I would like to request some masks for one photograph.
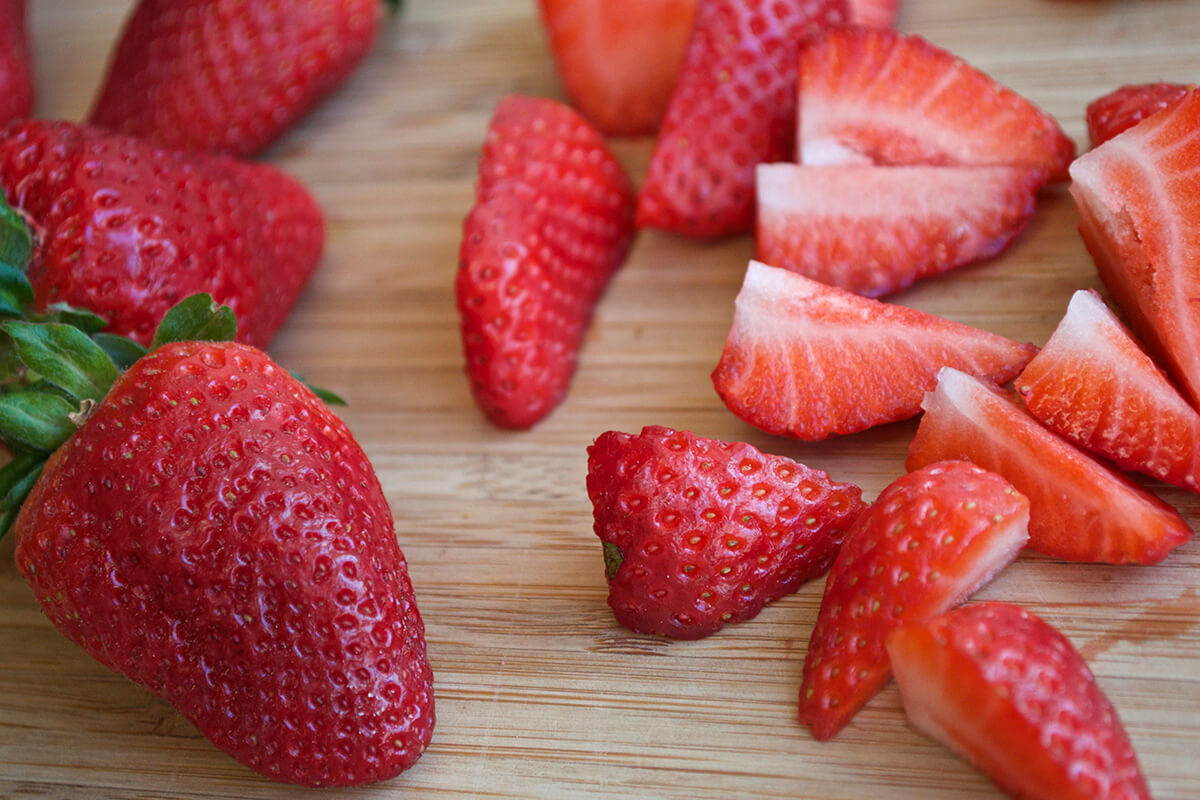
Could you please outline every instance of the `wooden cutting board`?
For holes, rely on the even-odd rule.
[[[272,351],[285,364],[350,398],[344,417],[373,460],[390,500],[428,630],[439,721],[431,748],[414,769],[394,781],[362,789],[309,792],[270,783],[217,751],[169,706],[95,663],[52,629],[12,564],[12,541],[0,547],[0,797],[93,800],[228,798],[846,798],[999,798],[989,782],[946,750],[908,728],[894,687],[887,688],[835,741],[819,745],[793,719],[802,664],[821,593],[820,581],[709,640],[687,644],[631,634],[613,622],[584,486],[586,446],[602,431],[662,423],[784,454],[861,484],[870,498],[898,475],[915,423],[904,423],[813,446],[762,435],[734,418],[717,399],[708,377],[722,346],[752,241],[747,236],[708,244],[645,233],[599,308],[571,393],[563,406],[531,433],[499,433],[475,412],[463,377],[452,285],[462,218],[471,204],[475,160],[491,108],[508,91],[560,96],[531,0],[411,0],[352,81],[266,156],[309,183],[328,213],[328,249],[322,267]],[[1056,625],[1080,648],[1129,729],[1157,798],[1200,797],[1200,543],[1192,542],[1152,569],[1084,566],[1025,556],[979,596],[1023,604]],[[1200,81],[1200,3],[1184,0],[1067,3],[1038,0],[907,0],[901,26],[952,50],[1044,106],[1082,143],[1084,105],[1118,84],[1163,79]],[[1075,288],[1099,285],[1076,231],[1076,213],[1064,191],[1048,196],[1027,234],[1001,259],[922,284],[896,300],[1038,345],[1045,342]],[[128,1],[34,0],[32,22],[43,115],[78,119],[85,114]],[[652,143],[620,142],[615,147],[639,180]],[[1194,524],[1200,521],[1200,501],[1182,491],[1162,491]]]

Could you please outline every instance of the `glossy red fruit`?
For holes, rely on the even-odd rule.
[[[752,261],[736,301],[733,323],[720,360],[711,377],[718,393],[733,413],[764,431],[811,441],[851,433],[917,415],[924,393],[934,386],[938,370],[948,364],[1000,382],[1013,378],[1036,352],[1035,347],[910,308],[882,303],[832,287],[788,271]]]
[[[188,295],[204,291],[235,310],[241,340],[259,346],[268,345],[318,263],[324,244],[323,214],[303,185],[271,166],[163,149],[133,138],[63,122],[28,121],[10,125],[0,137],[0,182],[10,203],[24,211],[40,230],[40,243],[28,270],[38,309],[59,301],[89,309],[109,320],[108,330],[148,343],[158,322],[170,307]]]
[[[1021,96],[950,53],[918,37],[889,31],[850,27],[828,30],[801,49],[799,78],[799,153],[804,164],[869,163],[883,164],[996,165],[1031,167],[1043,170],[1050,180],[1064,180],[1076,148],[1051,117]]]
[[[162,346],[124,372],[87,422],[50,458],[14,524],[16,566],[30,583],[44,612],[61,632],[101,662],[170,702],[219,748],[272,779],[317,786],[358,784],[392,777],[415,762],[430,740],[434,717],[430,669],[426,657],[423,627],[385,496],[365,455],[346,428],[315,395],[259,351],[241,344],[184,342]]]
[[[28,116],[33,109],[34,93],[31,57],[26,30],[26,0],[0,0],[0,124]]]
[[[1029,502],[1007,480],[964,461],[937,463],[896,479],[852,526],[830,572],[806,658],[799,708],[800,721],[810,726],[817,740],[833,737],[889,679],[890,669],[885,644],[888,633],[905,622],[922,620],[958,605],[1013,561],[1028,539]]]
[[[602,138],[577,112],[555,101],[512,96],[499,103],[488,130],[480,163],[475,206],[465,221],[456,291],[468,377],[477,405],[494,424],[507,428],[529,428],[543,418],[563,400],[576,367],[578,353],[595,305],[611,277],[624,261],[633,237],[634,194],[628,180]]]
[[[904,289],[917,280],[1000,254],[1024,229],[1036,209],[1036,193],[1045,181],[1041,170],[1018,167],[934,167],[814,166],[779,163],[759,165],[757,176],[757,255],[759,260],[862,295],[879,297]]]
[[[678,639],[697,639],[756,616],[765,604],[797,590],[800,585],[825,573],[841,544],[844,533],[864,507],[859,487],[833,481],[827,474],[779,456],[764,454],[745,443],[727,443],[661,427],[646,427],[638,436],[611,431],[601,435],[589,449],[587,488],[594,511],[594,530],[604,546],[610,605],[619,623],[637,632],[658,634]]]
[[[921,404],[925,411],[905,464],[910,471],[946,459],[966,459],[1004,476],[1031,501],[1030,547],[1045,554],[1070,561],[1149,564],[1161,561],[1175,548],[1190,540],[1193,532],[1173,508],[1041,425],[1015,398],[949,367],[939,373],[937,387]]]
[[[1092,147],[1096,147],[1137,124],[1143,119],[1180,101],[1194,86],[1182,84],[1161,82],[1123,86],[1087,105],[1086,115],[1089,137]]]
[[[127,20],[107,68],[107,74],[89,118],[92,123],[173,148],[250,157],[271,143],[349,76],[367,52],[375,37],[385,6],[378,0],[307,0],[301,3],[281,3],[268,0],[140,0]]]
[[[1032,800],[1149,800],[1151,795],[1131,743],[1117,713],[1096,682],[1084,659],[1061,633],[1037,617],[1015,606],[995,602],[969,605],[928,621],[904,626],[890,636],[887,647],[909,720],[918,730],[943,743],[980,769],[1011,797]]]
[[[1072,297],[1067,312],[1046,345],[1013,383],[1029,410],[1046,425],[1085,449],[1103,456],[1127,470],[1135,470],[1186,489],[1200,492],[1200,416],[1185,400],[1094,291],[1079,291]]]
[[[637,224],[691,236],[712,237],[749,231],[754,225],[755,167],[759,163],[791,160],[794,148],[796,57],[800,41],[826,26],[846,20],[846,0],[699,0],[692,33],[638,202]]]
[[[874,28],[890,28],[894,26],[899,12],[900,0],[849,0],[849,23]]]

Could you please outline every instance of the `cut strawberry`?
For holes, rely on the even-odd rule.
[[[937,387],[923,402],[925,413],[910,448],[906,466],[911,470],[945,459],[965,459],[1005,476],[1031,501],[1030,547],[1047,555],[1073,561],[1154,564],[1191,538],[1192,532],[1177,512],[1153,495],[1091,457],[1039,423],[1015,399],[959,371],[948,368],[939,373]]]
[[[895,24],[899,11],[899,0],[849,0],[849,20],[851,24],[880,29],[892,28]]]
[[[877,297],[903,289],[919,279],[996,255],[1008,247],[1034,215],[1037,191],[1045,181],[1041,170],[1018,167],[935,167],[811,166],[782,163],[758,166],[757,256],[760,260],[863,295]]]
[[[1089,104],[1086,113],[1089,136],[1092,147],[1096,147],[1137,124],[1143,119],[1178,102],[1194,87],[1176,83],[1151,83],[1123,86]]]
[[[1114,708],[1098,686],[1084,659],[1061,633],[1037,617],[1015,606],[995,602],[968,605],[929,621],[900,627],[888,639],[887,648],[908,717],[915,728],[949,747],[981,770],[1011,797],[1032,800],[1149,800],[1151,795],[1128,736]]]
[[[957,605],[1014,560],[1028,538],[1029,502],[1001,477],[965,462],[942,462],[903,476],[889,486],[851,528],[827,579],[819,616],[809,644],[800,696],[799,717],[820,741],[832,738],[887,681],[891,672],[885,646],[888,633],[905,622],[923,620]]]
[[[1192,491],[1200,491],[1200,416],[1185,400],[1094,291],[1079,291],[1072,297],[1067,312],[1043,350],[1029,363],[1014,385],[1032,413],[1052,429],[1085,448],[1107,458],[1127,470],[1135,470]]]
[[[916,36],[862,28],[830,29],[801,49],[799,84],[799,141],[803,164],[842,163],[970,165],[1003,165],[1041,168],[1051,180],[1064,180],[1076,147],[1051,117],[1024,98],[948,52]]]
[[[1000,382],[1013,378],[1036,352],[1035,347],[910,308],[882,303],[758,262],[751,262],[736,302],[733,322],[722,356],[711,378],[719,395],[735,414],[764,431],[814,441],[917,415],[923,394],[934,386],[938,369],[948,364]]]
[[[541,12],[559,74],[573,103],[605,134],[618,136],[649,135],[657,131],[676,81],[692,22],[696,0],[639,0],[633,3],[613,3],[609,0],[540,0]]]
[[[1150,117],[1078,159],[1071,167],[1071,192],[1081,213],[1080,231],[1104,283],[1137,334],[1158,361],[1172,374],[1194,405],[1200,403],[1200,305],[1194,301],[1200,294],[1200,274],[1194,266],[1200,262],[1200,196],[1195,175],[1200,166],[1200,93],[1193,91],[1177,104]]]
[[[846,19],[846,0],[699,0],[678,83],[673,92],[638,202],[637,224],[701,238],[750,231],[754,223],[754,170],[757,163],[792,160],[794,143],[796,65],[799,42],[827,25],[841,23]]]

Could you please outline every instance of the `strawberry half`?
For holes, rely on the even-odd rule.
[[[1072,297],[1066,314],[1045,346],[1015,381],[1015,388],[1031,412],[1046,425],[1082,447],[1107,458],[1126,470],[1135,470],[1192,491],[1200,491],[1200,416],[1185,400],[1094,291],[1079,291]]]
[[[573,103],[603,134],[616,136],[653,135],[658,129],[675,85],[694,16],[696,0],[639,0],[635,3],[614,4],[609,0],[540,0],[541,12],[560,77]]]
[[[1000,382],[1013,378],[1036,352],[1035,347],[910,308],[882,303],[758,262],[751,262],[736,300],[733,323],[721,358],[711,377],[717,392],[734,414],[766,432],[817,441],[917,415],[923,395],[934,386],[938,370],[948,364]]]
[[[830,29],[801,48],[799,84],[799,161],[808,164],[848,163],[1023,166],[1043,169],[1050,180],[1064,180],[1076,147],[1050,116],[1010,89],[950,53],[918,37],[885,30],[844,28]]]
[[[939,373],[937,387],[923,402],[925,412],[910,448],[906,465],[911,471],[945,459],[965,459],[1005,476],[1031,501],[1030,547],[1045,554],[1071,561],[1150,564],[1163,560],[1172,549],[1189,541],[1193,533],[1176,510],[1041,425],[1015,399],[957,370],[946,368]]]
[[[890,28],[894,26],[899,12],[899,0],[849,0],[849,23],[874,28]]]
[[[994,256],[1006,249],[1025,227],[1036,210],[1036,193],[1045,181],[1041,170],[1018,167],[934,167],[812,166],[777,163],[757,167],[757,255],[760,260],[863,295],[878,297],[903,289],[919,279]]]
[[[1084,155],[1071,166],[1071,193],[1080,211],[1080,232],[1106,287],[1152,355],[1172,374],[1194,405],[1200,402],[1200,305],[1193,300],[1200,295],[1200,273],[1194,267],[1200,260],[1200,195],[1194,175],[1200,167],[1200,138],[1194,134],[1200,126],[1200,92],[1193,91],[1172,107],[1161,111]]]
[[[842,543],[843,534],[864,507],[859,487],[833,481],[824,473],[779,456],[767,455],[744,443],[727,443],[661,427],[647,427],[638,435],[607,431],[589,449],[587,488],[594,510],[594,529],[604,546],[610,605],[619,623],[637,632],[658,634],[678,639],[696,639],[755,616],[765,604],[797,590],[801,584],[825,573]]]
[[[922,620],[958,605],[1015,559],[1028,538],[1029,502],[1002,477],[962,461],[935,464],[896,479],[852,526],[828,576],[818,618],[810,641],[800,693],[799,717],[820,741],[832,738],[885,683],[891,674],[885,644],[888,633],[905,622]]]
[[[800,41],[827,25],[840,23],[846,19],[846,0],[699,0],[680,75],[668,107],[638,203],[637,224],[701,238],[749,231],[754,224],[754,168],[758,163],[791,160],[794,147],[796,56]]]
[[[577,112],[555,101],[512,96],[499,103],[487,134],[480,163],[475,206],[465,221],[456,289],[468,378],[478,406],[495,425],[508,428],[528,428],[546,416],[565,396],[594,307],[613,273],[622,265],[633,237],[633,191],[624,173],[600,136]]]
[[[1114,708],[1098,686],[1084,659],[1061,633],[1041,619],[1015,606],[995,602],[968,605],[926,622],[905,625],[888,637],[887,648],[907,715],[914,728],[949,747],[985,773],[1009,796],[1037,800],[1149,800],[1151,795],[1128,736]]]
[[[1175,83],[1161,82],[1123,86],[1089,104],[1086,111],[1087,126],[1092,147],[1096,147],[1137,124],[1143,119],[1180,101],[1194,86]]]

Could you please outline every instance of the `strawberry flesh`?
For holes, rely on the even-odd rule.
[[[849,0],[849,22],[854,25],[881,29],[892,28],[895,24],[899,11],[899,0]]]
[[[1128,129],[1154,113],[1177,103],[1194,87],[1184,84],[1160,82],[1156,83],[1123,86],[1089,104],[1086,111],[1086,116],[1090,142],[1093,148],[1098,146]]]

